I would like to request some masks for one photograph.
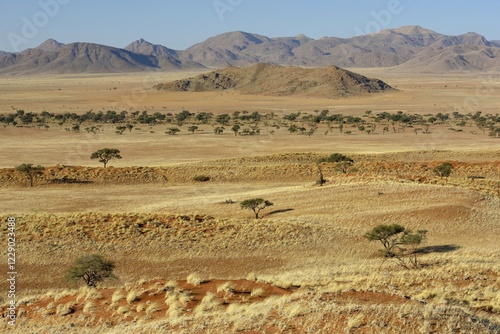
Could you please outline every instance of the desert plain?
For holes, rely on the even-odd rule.
[[[257,122],[259,135],[235,135],[228,124],[222,134],[215,134],[213,121],[188,132],[191,119],[178,126],[178,134],[165,134],[171,124],[135,124],[133,129],[116,134],[116,124],[103,124],[98,132],[68,130],[69,125],[52,123],[47,127],[1,125],[0,130],[0,216],[16,218],[18,316],[15,333],[121,333],[126,332],[231,333],[499,333],[500,325],[500,140],[470,120],[475,113],[500,115],[500,76],[486,73],[415,74],[389,69],[357,69],[352,71],[383,80],[398,90],[328,99],[305,95],[275,96],[241,94],[235,91],[199,92],[166,92],[153,89],[154,84],[192,76],[195,72],[15,77],[0,77],[0,114],[15,113],[19,108],[28,112],[75,113],[117,111],[156,113],[204,112],[216,115],[258,111],[267,117]],[[312,134],[288,131],[287,115],[300,112],[300,117],[319,114],[323,110],[375,123],[376,115],[385,112],[424,116],[449,113],[449,119],[431,124],[427,131],[383,121],[368,133],[355,125],[340,129],[320,121]],[[412,230],[427,229],[427,239],[418,250],[419,267],[408,269],[380,255],[381,244],[368,241],[363,234],[379,224],[400,224]],[[63,278],[76,257],[96,252],[115,262],[117,279],[104,281],[96,289],[70,286]],[[103,147],[118,148],[123,158],[110,161],[106,169],[89,155]],[[13,169],[22,163],[40,164],[46,168],[30,188],[26,177]],[[250,198],[264,198],[275,204],[263,210],[259,219],[238,204]],[[353,158],[353,168],[342,173],[332,162],[317,163],[334,152]],[[454,171],[447,178],[436,175],[432,169],[444,162],[451,162]],[[460,127],[452,113],[470,116]],[[327,182],[319,186],[319,167]],[[310,129],[310,119],[296,123]],[[208,176],[206,182],[195,181],[197,176]],[[7,292],[8,284],[3,280],[0,289]],[[4,313],[6,297],[0,297]]]

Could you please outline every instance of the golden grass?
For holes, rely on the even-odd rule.
[[[112,301],[112,303],[116,303],[120,301],[121,300],[126,298],[125,296],[120,290],[116,290],[113,294],[111,299]]]
[[[128,304],[133,304],[131,303],[138,302],[140,300],[138,291],[132,290],[130,291],[129,291],[126,297],[126,300]]]
[[[149,315],[153,313],[158,311],[160,306],[158,303],[154,302],[147,306],[147,307],[145,311],[147,315]]]
[[[56,314],[60,316],[66,316],[74,312],[75,303],[71,302],[64,304],[59,304],[56,309]]]
[[[253,297],[265,297],[266,293],[264,289],[260,288],[256,288],[252,290],[250,296]]]
[[[214,312],[221,311],[222,302],[215,294],[211,292],[207,292],[207,294],[203,298],[200,303],[196,308],[195,310],[195,314],[199,315],[204,314],[208,312]]]
[[[210,126],[202,127],[203,134],[164,136],[165,125],[117,136],[110,125],[99,135],[67,133],[63,129],[3,128],[0,137],[4,158],[0,166],[10,168],[22,162],[98,166],[87,158],[93,150],[106,146],[120,147],[124,157],[104,173],[95,168],[54,169],[54,176],[93,178],[94,185],[48,185],[49,176],[38,179],[33,189],[25,188],[25,181],[2,170],[1,215],[16,215],[23,286],[18,293],[26,309],[38,299],[48,304],[34,313],[43,320],[32,320],[30,311],[25,313],[17,332],[59,333],[72,323],[80,333],[122,332],[225,333],[243,331],[265,333],[289,332],[314,333],[363,332],[367,333],[434,332],[492,333],[500,329],[500,254],[498,246],[500,200],[494,187],[500,179],[498,165],[498,140],[480,134],[450,132],[444,127],[435,127],[431,136],[402,133],[345,136],[338,133],[308,137],[288,134],[286,129],[252,138],[213,135]],[[351,98],[341,101],[245,96],[227,92],[223,94],[165,94],[149,91],[138,104],[151,112],[182,110],[228,112],[246,109],[282,113],[328,109],[338,113],[361,115],[365,110],[416,113],[475,112],[454,103],[477,97],[475,93],[486,77],[418,77],[419,83],[389,71],[373,73],[404,91],[392,94]],[[121,95],[142,89],[138,84],[144,77],[139,76],[89,77],[67,78],[36,78],[6,85],[0,104],[0,112],[12,111],[7,101],[23,97],[14,107],[37,111],[83,111],[120,107]],[[363,233],[380,223],[399,223],[412,229],[428,229],[427,253],[421,255],[423,269],[408,271],[378,256],[379,245],[364,240]],[[84,289],[67,291],[62,276],[54,275],[54,268],[63,273],[77,256],[97,251],[116,262],[118,281],[103,282],[103,287],[119,287],[115,295],[102,299]],[[294,292],[283,297],[270,297],[264,289],[254,288],[237,304],[230,299],[231,283],[209,292],[194,310],[189,307],[199,296],[182,291],[177,281],[195,272],[199,275],[188,279],[197,289],[203,278],[237,279],[246,277]],[[313,186],[318,174],[314,162],[321,154],[340,152],[354,156],[359,172],[348,176],[338,175],[329,164],[323,167],[328,182],[324,187]],[[237,205],[240,200],[261,196],[276,204],[258,220]],[[433,165],[448,160],[458,167],[449,179],[432,176]],[[480,97],[478,106],[485,112],[498,113],[497,89],[492,96]],[[142,284],[155,276],[173,281],[143,292]],[[165,291],[165,305],[150,303],[146,299]],[[65,93],[40,103],[43,96],[60,87]],[[210,175],[211,181],[199,185],[191,181],[195,175]],[[94,307],[104,307],[110,318],[100,319]],[[467,180],[470,175],[486,175],[485,180]],[[82,307],[86,318],[72,312]],[[72,296],[79,300],[77,305],[66,301]],[[142,173],[133,165],[163,167],[143,167]],[[122,324],[128,316],[136,320]],[[29,89],[32,98],[24,98]]]
[[[116,311],[116,313],[121,315],[130,312],[130,306],[120,306]]]
[[[90,314],[95,312],[96,308],[96,306],[94,302],[93,301],[90,301],[86,302],[83,308],[83,313]]]
[[[193,273],[187,276],[187,282],[193,285],[198,286],[205,281],[198,273]]]

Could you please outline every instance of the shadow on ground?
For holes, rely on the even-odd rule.
[[[283,213],[295,210],[291,208],[287,208],[289,209],[282,209],[269,212],[266,216],[274,215],[276,214]]]
[[[455,251],[461,248],[460,246],[456,245],[437,245],[433,246],[430,246],[422,247],[417,250],[418,253],[426,254],[431,253],[446,253]]]

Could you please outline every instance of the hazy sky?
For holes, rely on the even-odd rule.
[[[490,40],[500,40],[500,2],[496,0],[357,0],[350,1],[322,0],[297,1],[289,0],[186,0],[182,1],[156,0],[9,0],[0,0],[0,50],[13,52],[36,46],[50,37],[64,43],[77,42],[90,42],[122,47],[139,38],[175,49],[184,49],[209,37],[225,32],[238,30],[256,33],[272,37],[292,36],[303,34],[313,38],[325,36],[347,37],[376,31],[385,28],[392,28],[408,25],[418,25],[445,34],[456,35],[472,31],[483,35]]]

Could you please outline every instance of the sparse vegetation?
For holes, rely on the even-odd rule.
[[[32,187],[34,183],[34,179],[43,172],[44,168],[44,167],[40,165],[36,165],[24,163],[20,165],[19,165],[15,168],[17,171],[26,175],[29,181],[30,187]]]
[[[255,219],[259,219],[259,213],[266,208],[273,205],[274,204],[269,201],[261,198],[253,198],[255,199],[250,199],[240,202],[240,205],[242,209],[248,209],[252,210],[255,215]]]
[[[102,255],[96,254],[83,256],[75,260],[74,264],[70,267],[66,275],[66,279],[70,282],[74,283],[78,281],[83,280],[88,287],[96,287],[98,283],[99,283],[105,279],[114,278],[113,271],[115,267],[114,262],[104,259]]]
[[[168,129],[167,129],[166,133],[170,135],[176,135],[179,131],[180,133],[180,129],[176,127],[172,127]]]
[[[453,170],[453,166],[452,164],[448,162],[444,162],[433,169],[434,173],[440,177],[446,177],[450,176]]]
[[[191,273],[187,278],[187,282],[193,285],[197,286],[206,281],[197,273]]]
[[[295,97],[287,112],[279,109],[284,98],[266,99],[252,104],[252,111],[222,109],[208,99],[199,104],[182,101],[191,110],[214,110],[214,114],[205,111],[189,112],[180,103],[150,106],[125,106],[123,111],[85,111],[92,101],[82,107],[66,106],[47,112],[15,111],[0,116],[7,153],[17,146],[18,134],[24,134],[25,148],[16,159],[43,162],[46,166],[36,177],[29,196],[24,196],[22,185],[27,184],[28,176],[9,167],[0,170],[5,215],[15,216],[22,278],[18,302],[19,330],[41,333],[73,331],[100,332],[251,332],[260,333],[293,332],[335,333],[344,332],[434,332],[495,333],[500,329],[498,238],[498,209],[500,193],[500,171],[496,144],[500,122],[493,103],[481,98],[483,112],[469,111],[467,107],[442,101],[411,100],[414,83],[399,81],[403,93],[389,103],[394,111],[400,96],[409,99],[398,107],[405,111],[385,112],[389,99],[367,108],[355,99],[336,104],[333,110],[310,110]],[[54,268],[70,268],[72,261],[93,249],[113,258],[120,267],[120,280],[104,285],[67,290],[62,275],[54,275]],[[88,155],[101,143],[127,148],[127,162],[132,166],[109,168],[87,167]],[[260,196],[282,204],[273,211],[264,207],[260,213],[241,206],[239,201]],[[451,177],[438,175],[433,169],[444,161],[452,162]],[[214,100],[228,97],[248,101],[248,97],[224,92]],[[169,137],[163,133],[173,127],[183,131]],[[467,88],[481,82],[468,75]],[[42,150],[34,144],[50,136]],[[4,166],[15,166],[18,162],[9,157]],[[430,90],[422,84],[416,97]],[[3,300],[0,311],[5,316],[7,303]],[[387,224],[380,230],[368,229],[379,224]],[[390,222],[401,222],[400,230]],[[248,280],[234,279],[248,274]],[[367,235],[374,232],[371,244]]]
[[[342,154],[338,153],[334,153],[329,156],[325,158],[320,159],[319,162],[322,163],[324,162],[331,163],[347,162],[354,163],[354,160],[351,158]]]
[[[90,158],[93,159],[98,159],[99,162],[103,163],[104,168],[106,168],[108,162],[113,159],[122,159],[120,152],[118,149],[113,149],[105,148],[99,150],[92,153]]]
[[[126,300],[128,304],[131,304],[140,300],[138,292],[136,290],[132,290],[130,291],[129,291],[126,297]]]
[[[419,268],[418,255],[417,249],[426,239],[427,230],[418,230],[417,232],[413,232],[397,224],[392,224],[390,225],[378,225],[364,235],[369,241],[380,241],[384,247],[383,254],[385,258],[394,258],[403,268]]]

